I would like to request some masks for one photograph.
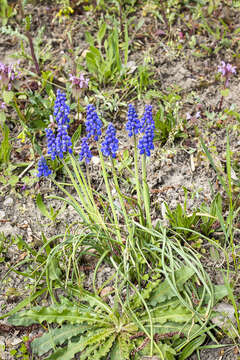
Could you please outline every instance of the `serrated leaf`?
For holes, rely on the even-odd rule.
[[[55,345],[62,345],[65,341],[70,339],[70,338],[86,331],[89,329],[89,326],[71,325],[65,325],[60,328],[52,329],[51,332],[47,332],[42,336],[33,340],[31,344],[32,352],[40,356],[47,352],[54,347],[52,346]]]
[[[126,341],[126,338],[125,340],[122,333],[121,336],[118,336],[116,343],[112,352],[111,353],[111,360],[128,360],[129,358],[131,349]]]
[[[2,94],[4,102],[7,104],[8,104],[13,100],[14,96],[14,92],[10,91],[3,91],[3,94]]]
[[[84,351],[86,348],[86,352],[88,356],[94,351],[95,351],[98,346],[112,333],[113,329],[106,329],[102,330],[102,328],[99,333],[97,335],[94,333],[89,333],[85,336],[81,336],[78,342],[69,342],[67,348],[64,349],[64,353],[59,351],[61,357],[56,357],[56,353],[55,352],[55,357],[50,357],[49,360],[58,359],[67,359],[69,360],[73,358],[76,353]],[[84,352],[82,355],[84,356]]]
[[[175,296],[175,292],[173,290],[170,286],[168,281],[166,279],[165,281],[161,283],[153,293],[151,297],[150,298],[150,303],[153,307],[154,306],[158,303],[165,301],[166,299],[170,299]],[[195,272],[194,269],[188,266],[183,266],[183,267],[179,269],[174,272],[175,279],[178,290],[181,291],[183,288],[184,283],[188,280],[193,276]]]
[[[93,325],[96,323],[99,326],[106,326],[107,322],[106,318],[100,318],[97,313],[93,312],[83,311],[83,309],[74,307],[70,308],[63,305],[56,304],[49,307],[37,307],[19,313],[9,318],[9,322],[14,325],[18,325],[27,326],[36,323],[41,323],[45,321],[49,323],[55,322],[61,325],[63,322],[67,321],[73,324],[78,324],[87,323]]]
[[[91,360],[99,360],[103,357],[107,355],[112,347],[113,344],[116,338],[116,334],[111,335],[109,338],[105,343],[101,344],[100,348],[96,351],[95,352],[93,356],[92,355]]]

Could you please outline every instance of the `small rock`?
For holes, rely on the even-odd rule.
[[[23,340],[19,338],[15,338],[11,341],[11,345],[14,346],[15,346],[21,343],[22,341]]]
[[[103,289],[100,294],[100,295],[102,298],[107,296],[108,295],[113,291],[113,287],[109,286],[108,286],[104,288]]]
[[[6,215],[4,211],[2,210],[0,210],[0,219],[4,219],[5,215]]]
[[[10,196],[8,199],[7,197],[3,203],[3,206],[10,207],[13,205],[14,201]]]
[[[16,230],[13,226],[8,223],[6,223],[1,226],[0,227],[0,233],[3,233],[5,237],[9,236],[13,236],[11,235],[15,236],[16,234]]]
[[[236,322],[235,315],[234,307],[230,304],[222,302],[218,304],[218,305],[214,307],[214,310],[220,313],[213,318],[212,317],[212,322],[222,329],[227,332],[229,336],[234,337],[232,338],[236,337],[236,333],[233,330],[233,325],[236,326]]]

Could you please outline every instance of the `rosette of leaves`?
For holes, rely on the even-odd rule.
[[[46,307],[34,307],[11,316],[8,320],[13,325],[28,326],[35,323],[57,324],[57,326],[49,326],[49,331],[32,341],[31,346],[33,354],[49,360],[58,359],[73,359],[77,353],[80,360],[92,359],[90,360],[106,359],[117,360],[140,359],[145,355],[157,355],[160,359],[173,360],[178,354],[178,359],[185,360],[197,348],[203,343],[206,337],[205,332],[209,332],[207,324],[211,316],[209,294],[205,287],[200,285],[194,299],[195,305],[191,304],[191,299],[189,295],[189,288],[196,285],[196,273],[193,267],[184,265],[172,273],[164,277],[160,272],[151,279],[146,287],[140,291],[133,285],[134,292],[132,296],[119,294],[119,289],[116,285],[114,305],[110,307],[107,302],[95,294],[82,290],[81,293],[72,286],[72,294],[80,296],[79,302],[62,297],[59,303]],[[226,294],[225,288],[220,286],[213,289],[214,303]]]

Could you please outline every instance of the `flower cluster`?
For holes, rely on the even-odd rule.
[[[72,153],[72,147],[71,139],[67,132],[69,125],[69,115],[70,109],[68,105],[66,105],[66,96],[58,90],[54,108],[54,114],[56,121],[57,130],[55,134],[52,128],[47,128],[46,131],[48,153],[53,161],[56,157],[63,158],[65,152]],[[143,137],[139,140],[138,149],[140,150],[140,154],[144,154],[150,156],[151,152],[154,148],[153,142],[155,126],[152,114],[152,106],[148,105],[145,108],[144,115],[140,121],[133,105],[129,105],[128,114],[128,121],[126,125],[126,129],[130,137],[139,133],[143,133]],[[96,142],[101,134],[102,123],[99,118],[93,105],[87,105],[86,128],[86,136],[82,138],[81,145],[81,149],[79,155],[79,161],[85,160],[87,164],[91,161],[92,153],[89,147],[89,141],[92,137]],[[120,143],[116,137],[116,130],[113,124],[111,122],[107,128],[105,138],[101,145],[101,151],[104,156],[109,157],[116,158],[116,154]],[[42,156],[38,165],[38,177],[51,175],[51,170],[48,169],[46,161]]]
[[[49,169],[45,158],[42,156],[39,161],[38,164],[38,170],[37,177],[46,176],[46,177],[50,175],[51,174],[51,170]]]
[[[140,121],[138,118],[138,116],[135,109],[133,105],[130,104],[128,110],[128,121],[125,128],[128,132],[128,136],[131,137],[134,135],[136,135],[139,133],[141,126]]]
[[[87,107],[86,126],[87,138],[90,139],[93,135],[93,137],[96,142],[101,134],[102,123],[97,114],[94,106],[90,104]]]
[[[72,93],[75,98],[78,98],[83,90],[89,87],[88,86],[89,79],[85,78],[83,74],[79,74],[81,75],[79,77],[73,76],[71,73],[69,78],[71,82]]]
[[[57,91],[57,95],[54,106],[54,111],[53,115],[55,116],[56,121],[58,125],[66,125],[68,128],[69,124],[69,118],[70,108],[66,103],[66,95],[63,93],[58,89]]]
[[[227,65],[224,61],[222,61],[220,66],[218,66],[218,72],[219,72],[225,77],[226,81],[225,86],[227,87],[229,83],[229,79],[232,74],[236,74],[236,66],[232,66],[232,65],[228,63]]]
[[[72,147],[71,149],[72,144],[71,139],[67,132],[69,125],[69,121],[70,121],[68,116],[70,112],[70,108],[66,103],[66,95],[59,90],[57,92],[57,96],[54,107],[54,114],[57,124],[57,135],[55,135],[51,128],[46,129],[47,142],[48,150],[48,154],[51,155],[51,159],[54,160],[58,156],[61,160],[66,152],[72,153]]]
[[[81,150],[79,154],[79,161],[81,161],[85,158],[86,163],[88,164],[90,161],[92,157],[92,154],[89,148],[89,146],[87,140],[88,140],[87,137],[83,137],[82,139]]]
[[[15,70],[13,65],[8,65],[1,63],[0,64],[0,86],[3,88],[8,88],[8,90],[11,90],[12,84],[11,84],[17,77],[18,79],[18,75]]]
[[[142,119],[141,120],[141,127],[140,132],[144,133],[142,138],[139,141],[138,148],[140,151],[141,155],[145,154],[148,156],[152,155],[151,154],[151,150],[153,150],[154,146],[153,142],[154,136],[155,125],[152,114],[152,106],[150,105],[146,105],[144,114]]]
[[[112,158],[116,158],[116,153],[118,149],[118,140],[116,137],[116,130],[112,123],[110,123],[106,131],[106,135],[105,139],[102,143],[101,150],[104,156],[108,157],[111,156]]]

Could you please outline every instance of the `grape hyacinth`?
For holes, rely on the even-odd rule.
[[[63,93],[58,89],[57,91],[57,95],[54,106],[54,111],[53,115],[55,116],[57,124],[59,125],[63,125],[67,126],[67,129],[69,127],[69,123],[70,121],[68,116],[70,112],[70,108],[66,103],[66,95]]]
[[[68,152],[71,154],[72,154],[72,147],[71,149],[72,144],[71,139],[67,132],[67,126],[65,125],[59,125],[57,130],[56,143],[56,150],[59,157],[61,159],[64,157],[63,153]]]
[[[134,107],[132,104],[130,104],[128,110],[128,121],[125,128],[128,132],[128,136],[131,137],[134,135],[136,135],[139,133],[141,126],[140,121],[138,118],[138,116]]]
[[[50,156],[51,154],[51,158],[53,161],[57,157],[56,144],[56,139],[54,134],[52,130],[52,129],[47,128],[46,131],[47,142],[48,152],[47,152]]]
[[[15,70],[13,65],[7,65],[0,62],[0,86],[3,88],[8,88],[8,90],[11,90],[12,85],[11,82],[18,78],[19,74],[17,74]]]
[[[143,117],[141,121],[141,129],[140,131],[144,133],[143,137],[139,140],[138,148],[140,152],[141,155],[145,154],[148,156],[152,155],[151,154],[151,150],[155,149],[154,148],[154,144],[153,143],[155,126],[152,114],[152,106],[148,104],[145,108],[145,111]]]
[[[83,137],[82,139],[81,150],[79,154],[79,161],[82,161],[85,157],[85,160],[87,164],[91,161],[92,155],[91,150],[90,152],[89,146],[87,140],[88,140],[87,137]]]
[[[87,107],[86,126],[87,137],[88,139],[92,137],[92,135],[94,139],[96,142],[101,134],[102,123],[97,114],[94,106],[90,104]]]
[[[46,177],[50,175],[52,173],[50,169],[49,169],[45,158],[42,156],[39,161],[38,164],[38,170],[37,177],[45,176]]]
[[[70,74],[69,78],[71,82],[72,93],[75,98],[78,98],[83,90],[89,87],[88,86],[89,79],[85,78],[83,74],[79,74],[81,75],[79,77],[73,76],[75,75]]]
[[[112,123],[110,123],[106,131],[106,135],[105,139],[102,144],[101,149],[102,152],[104,156],[108,157],[111,156],[112,158],[116,158],[116,153],[118,149],[118,140],[116,137],[116,130]]]
[[[48,150],[48,154],[51,155],[51,159],[54,160],[58,156],[61,160],[63,157],[65,152],[72,154],[72,147],[71,149],[72,144],[71,139],[67,132],[69,125],[69,121],[70,121],[68,116],[70,112],[70,108],[66,103],[66,95],[59,90],[57,90],[57,96],[54,107],[54,115],[56,119],[57,125],[57,135],[55,135],[52,129],[46,129],[47,142]]]

